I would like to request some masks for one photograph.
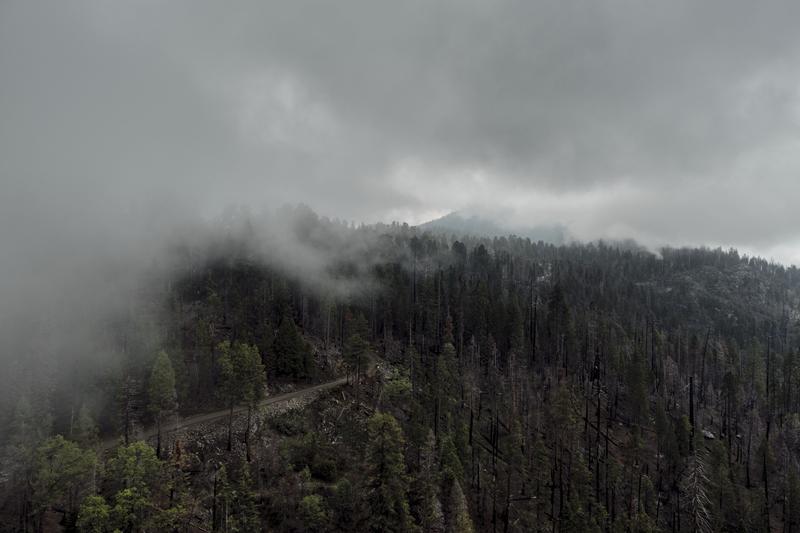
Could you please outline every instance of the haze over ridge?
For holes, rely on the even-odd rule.
[[[83,280],[122,287],[153,263],[165,244],[218,219],[227,207],[242,205],[253,210],[303,202],[325,215],[366,222],[399,220],[417,224],[455,210],[501,213],[514,227],[563,224],[576,239],[633,238],[653,248],[663,244],[729,246],[789,263],[800,260],[799,159],[800,93],[800,37],[794,28],[800,6],[792,2],[771,0],[755,6],[743,1],[646,5],[619,0],[605,3],[355,2],[335,6],[319,2],[241,3],[234,7],[210,2],[149,2],[115,5],[93,2],[3,2],[0,6],[0,267],[1,316],[20,305],[41,306],[55,288],[73,287],[84,306],[107,297],[85,291]]]

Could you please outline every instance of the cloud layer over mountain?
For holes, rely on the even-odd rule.
[[[800,260],[800,179],[800,33],[796,31],[800,5],[787,1],[632,2],[505,1],[299,2],[139,2],[113,5],[101,2],[2,2],[0,13],[0,237],[7,251],[3,271],[28,270],[32,262],[69,262],[72,258],[135,249],[152,237],[197,217],[216,216],[227,204],[261,206],[303,201],[324,214],[365,221],[399,219],[417,223],[453,210],[502,212],[510,225],[565,224],[577,238],[632,237],[650,243],[732,245],[787,261]]]

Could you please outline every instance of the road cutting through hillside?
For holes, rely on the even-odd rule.
[[[201,424],[214,422],[227,417],[230,413],[230,409],[223,409],[211,412],[198,414],[181,419],[177,425],[167,424],[162,425],[162,438],[167,435],[176,431],[180,431]],[[343,377],[334,380],[302,389],[266,398],[258,405],[261,407],[287,401],[341,386],[347,382],[347,378]],[[157,428],[153,425],[137,435],[135,440],[147,440],[157,435]],[[119,444],[121,437],[110,439],[105,439],[102,446],[104,450],[112,449]],[[248,411],[246,406],[236,406],[233,412],[234,416]]]

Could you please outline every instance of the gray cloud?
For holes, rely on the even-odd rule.
[[[115,345],[104,338],[107,318],[136,304],[136,284],[171,266],[163,250],[172,242],[224,239],[226,206],[245,206],[255,211],[302,201],[323,214],[351,220],[421,222],[455,209],[488,213],[514,226],[563,223],[578,239],[633,237],[650,246],[693,244],[730,246],[800,264],[800,90],[800,3],[784,0],[745,1],[513,0],[292,2],[38,2],[0,1],[0,360],[30,362],[4,374],[0,407],[25,385],[24,367],[48,371],[55,379],[76,360],[105,355]],[[374,234],[341,228],[298,246],[296,228],[272,214],[252,219],[268,229],[254,236],[264,259],[312,279],[333,292],[353,289],[328,277],[330,259],[361,254]]]
[[[146,264],[165,235],[219,214],[226,205],[270,206],[303,201],[324,214],[359,220],[403,219],[418,222],[454,209],[502,211],[517,223],[565,223],[578,238],[634,236],[649,244],[727,244],[788,261],[800,261],[800,213],[792,203],[800,194],[800,37],[795,27],[800,11],[797,2],[768,0],[757,5],[742,0],[697,2],[576,1],[300,2],[140,2],[113,5],[101,2],[3,2],[0,7],[0,231],[3,247],[1,291],[60,278],[109,257],[123,265],[133,257]]]

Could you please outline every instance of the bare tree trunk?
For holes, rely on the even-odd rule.
[[[691,454],[694,450],[695,423],[694,402],[694,377],[690,375],[690,422],[691,428],[689,448]]]
[[[161,421],[161,414],[159,413],[156,418],[157,426],[157,441],[156,454],[159,459],[161,458],[161,444],[162,440]]]
[[[231,404],[229,410],[228,430],[227,443],[227,450],[229,453],[232,449],[232,424],[233,418],[234,406],[235,405]]]
[[[250,436],[252,414],[252,405],[248,405],[248,409],[247,418],[246,428],[244,438],[246,450],[246,460],[248,463],[251,462]]]
[[[214,479],[213,487],[212,506],[212,531],[218,531],[218,526],[217,499],[218,485],[217,472],[215,472]]]

